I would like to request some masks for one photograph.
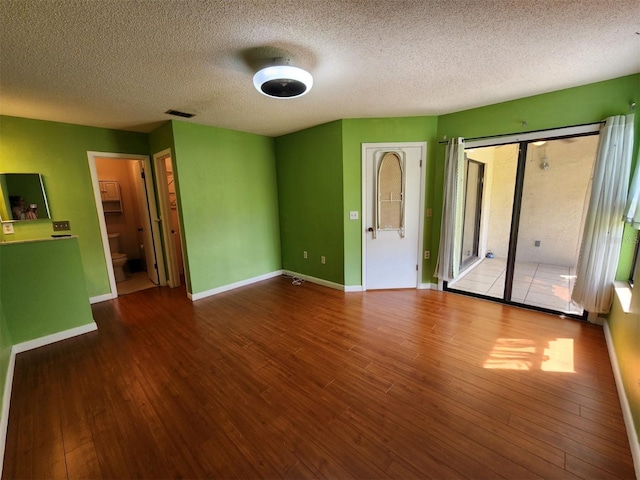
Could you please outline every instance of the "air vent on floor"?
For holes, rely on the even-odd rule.
[[[188,113],[176,110],[171,109],[164,112],[167,114],[181,117],[186,118],[191,118],[195,116],[195,114]]]

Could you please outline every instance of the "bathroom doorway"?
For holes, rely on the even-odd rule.
[[[176,287],[180,286],[184,277],[184,264],[180,223],[179,222],[179,211],[174,170],[170,148],[153,155],[158,194],[161,232],[166,254],[167,270],[167,282],[170,287]]]
[[[155,221],[157,217],[153,185],[150,173],[150,161],[148,156],[88,152],[89,164],[92,176],[97,211],[100,225],[111,292],[99,300],[111,298],[160,285],[166,285],[166,278],[163,274],[163,264],[159,232]]]

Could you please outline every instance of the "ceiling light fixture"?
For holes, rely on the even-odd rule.
[[[278,58],[274,60],[275,65],[269,66],[260,70],[254,75],[253,80],[254,86],[260,93],[273,98],[287,99],[299,97],[309,92],[313,84],[313,79],[310,73],[301,68],[296,67],[289,65],[287,59]]]

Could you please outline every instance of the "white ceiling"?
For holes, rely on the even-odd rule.
[[[0,0],[0,114],[136,131],[149,132],[171,117],[163,113],[171,108],[197,114],[191,122],[274,136],[342,118],[438,115],[640,72],[640,0],[226,0]],[[309,70],[314,77],[314,88],[299,99],[277,100],[263,96],[252,87],[257,57],[271,58],[286,53],[292,64]]]

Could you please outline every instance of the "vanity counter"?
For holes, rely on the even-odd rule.
[[[10,245],[24,243],[44,242],[61,240],[72,239],[78,239],[77,235],[62,235],[54,237],[46,238],[28,239],[18,240],[4,240],[0,241],[0,245]]]

